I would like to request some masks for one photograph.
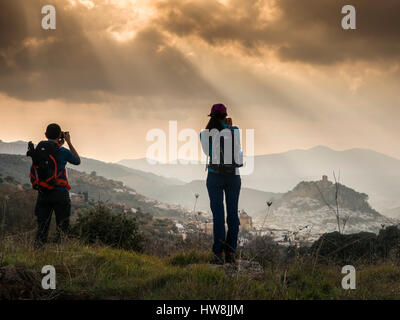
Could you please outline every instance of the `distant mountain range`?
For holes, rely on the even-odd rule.
[[[400,160],[371,150],[361,149],[353,149],[342,151],[336,151],[326,147],[320,146],[307,150],[293,150],[288,152],[266,155],[254,156],[255,170],[250,176],[242,176],[242,186],[240,207],[252,214],[264,209],[266,201],[272,198],[278,198],[284,193],[290,190],[301,181],[312,181],[319,180],[322,175],[327,175],[333,181],[333,171],[340,175],[340,182],[353,188],[364,192],[369,195],[371,206],[380,212],[392,217],[400,217]],[[73,168],[88,173],[94,171],[98,174],[107,178],[121,181],[143,195],[171,204],[180,204],[189,209],[193,208],[195,192],[200,194],[197,206],[197,210],[209,210],[208,197],[205,187],[204,181],[207,175],[204,165],[161,164],[153,165],[149,164],[146,159],[123,160],[118,163],[107,163],[91,159],[83,158],[81,165]],[[21,141],[10,143],[0,141],[0,153],[25,154],[26,150],[26,143]]]
[[[381,212],[400,217],[400,211],[394,208],[400,207],[400,160],[371,150],[361,149],[353,149],[338,151],[322,146],[306,150],[294,150],[282,153],[254,156],[255,170],[250,176],[242,176],[243,186],[254,189],[271,192],[282,193],[286,192],[301,181],[310,181],[320,179],[322,175],[327,175],[333,181],[333,170],[338,175],[340,170],[340,182],[367,193],[370,197],[370,202],[372,206]],[[206,176],[204,165],[200,164],[195,165],[191,164],[186,165],[176,164],[163,164],[151,165],[147,163],[146,159],[137,159],[135,160],[121,160],[120,164],[166,177],[172,177],[188,182],[195,180],[204,180]]]

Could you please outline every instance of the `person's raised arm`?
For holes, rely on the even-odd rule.
[[[73,145],[72,146],[70,134],[69,132],[64,132],[64,136],[65,140],[67,143],[69,148],[73,155],[77,158],[78,161],[79,162],[74,164],[80,164],[81,160],[80,161],[80,157]]]

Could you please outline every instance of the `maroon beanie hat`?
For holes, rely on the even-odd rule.
[[[209,116],[218,115],[226,116],[227,115],[227,111],[226,107],[222,104],[214,104],[211,109],[211,114],[210,112]]]

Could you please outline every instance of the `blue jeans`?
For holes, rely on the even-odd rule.
[[[213,252],[217,254],[221,253],[224,249],[228,251],[235,252],[237,245],[238,235],[239,229],[238,204],[241,185],[241,179],[239,175],[225,175],[209,172],[206,183],[210,200],[210,205],[213,216],[213,229],[214,237]],[[225,197],[227,210],[227,219],[228,231],[225,236],[225,218],[223,194],[225,193]]]

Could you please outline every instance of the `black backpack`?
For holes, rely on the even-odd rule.
[[[210,157],[209,165],[208,163],[207,167],[219,174],[228,175],[235,175],[236,173],[236,169],[243,166],[243,164],[240,164],[236,163],[234,153],[235,148],[234,143],[235,143],[234,134],[234,130],[232,129],[223,129],[226,130],[230,130],[231,134],[231,138],[232,147],[231,151],[232,155],[232,159],[227,163],[225,165],[224,160],[225,160],[224,153],[224,147],[225,139],[223,135],[220,136],[220,156],[219,163],[212,163],[212,157]],[[212,137],[210,134],[209,140],[209,144],[210,145],[212,150]],[[229,142],[229,139],[226,140]]]
[[[56,185],[58,176],[57,173],[57,157],[59,148],[56,142],[50,141],[42,141],[35,148],[33,143],[29,141],[27,156],[32,157],[32,164],[29,175],[32,186],[34,190],[44,191],[53,190]]]

